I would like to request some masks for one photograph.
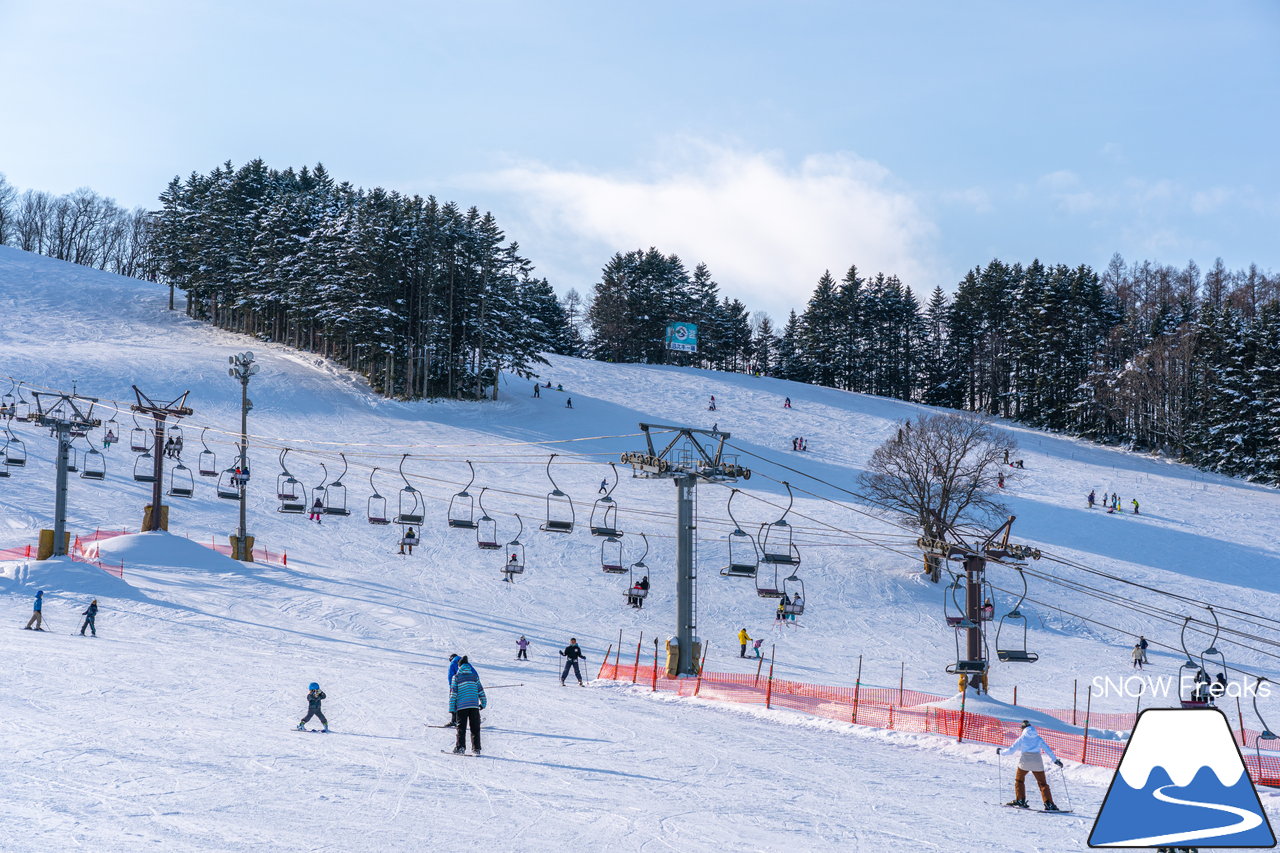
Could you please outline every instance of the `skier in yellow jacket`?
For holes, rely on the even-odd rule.
[[[747,632],[745,628],[741,628],[738,634],[738,638],[740,645],[740,657],[744,658],[748,643],[752,642],[752,639]]]

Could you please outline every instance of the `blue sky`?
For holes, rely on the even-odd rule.
[[[151,205],[169,177],[260,156],[276,167],[323,162],[337,178],[447,198],[493,210],[508,233],[558,288],[588,290],[608,255],[649,244],[710,265],[725,292],[776,315],[803,304],[822,269],[896,272],[919,292],[952,285],[965,270],[994,257],[1103,265],[1116,250],[1131,258],[1280,268],[1280,4],[1272,2],[995,3],[719,2],[576,3],[76,2],[0,0],[0,77],[6,84],[0,119],[0,171],[16,186],[61,192],[87,185],[128,205]]]

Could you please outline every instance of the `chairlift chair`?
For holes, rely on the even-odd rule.
[[[104,443],[113,443],[118,442],[121,432],[121,428],[117,419],[113,415],[103,426]]]
[[[478,500],[479,506],[482,513],[476,523],[476,534],[477,546],[483,550],[497,550],[500,546],[497,534],[496,520],[489,516],[483,505],[483,495],[488,488],[482,488]]]
[[[467,484],[458,492],[451,497],[448,509],[447,523],[450,528],[465,529],[475,529],[477,525],[475,519],[475,499],[468,491],[475,478],[474,466],[471,461],[467,460],[470,473],[470,478]]]
[[[105,477],[105,456],[95,448],[91,446],[84,455],[82,469],[80,475],[82,479],[102,481]]]
[[[974,627],[973,621],[968,618],[964,607],[959,600],[959,593],[962,588],[959,576],[953,574],[953,581],[944,592],[944,615],[946,623],[949,627],[960,629],[966,629]]]
[[[218,498],[233,500],[238,500],[240,496],[239,487],[235,478],[236,468],[230,467],[220,473],[216,485],[216,493]]]
[[[793,529],[786,519],[795,500],[789,483],[783,482],[788,492],[788,506],[777,521],[762,525],[759,541],[763,562],[770,564],[795,566],[800,564],[799,552],[793,541]]]
[[[148,451],[150,448],[150,432],[142,427],[138,423],[136,415],[133,418],[135,426],[131,431],[130,436],[130,445],[131,451],[139,453]]]
[[[519,526],[519,530],[514,538],[504,546],[505,562],[502,569],[504,580],[514,581],[514,575],[523,574],[525,570],[525,550],[523,544],[519,541],[523,531],[523,522],[521,517],[517,512],[515,516]]]
[[[727,507],[728,513],[735,529],[728,535],[729,557],[729,565],[721,569],[720,574],[727,577],[755,578],[759,567],[759,549],[754,538],[743,530],[732,513],[732,500],[741,491],[735,488],[731,492]]]
[[[169,426],[167,432],[168,433],[167,437],[173,439],[176,443],[184,441],[183,431],[180,425],[175,423]]]
[[[170,470],[168,496],[192,498],[194,492],[194,477],[191,470],[180,461]]]
[[[620,574],[627,571],[623,563],[622,545],[620,540],[614,537],[608,537],[601,542],[601,565],[604,572],[612,574]]]
[[[198,457],[197,466],[197,470],[201,476],[210,477],[215,477],[219,476],[219,471],[217,468],[216,454],[210,449],[205,441],[204,436],[208,428],[204,427],[201,433],[201,441],[203,448]]]
[[[1263,761],[1261,753],[1260,742],[1265,741],[1272,742],[1277,740],[1277,735],[1271,731],[1267,722],[1258,709],[1258,700],[1262,683],[1268,680],[1262,676],[1257,676],[1257,682],[1254,689],[1252,698],[1254,711],[1261,724],[1262,729],[1255,737],[1255,754],[1259,776],[1267,766]],[[1255,786],[1259,784],[1274,787],[1280,786],[1280,781],[1275,778],[1257,778],[1253,780]]]
[[[641,536],[644,542],[644,550],[640,558],[631,565],[628,583],[628,588],[625,593],[629,604],[633,599],[642,602],[647,598],[649,590],[643,587],[637,588],[635,574],[640,573],[643,579],[648,577],[648,568],[644,561],[649,549],[646,533],[641,532]]]
[[[322,512],[325,504],[327,476],[327,466],[321,461],[322,473],[322,481],[318,486],[312,487],[310,498],[308,502],[308,512]]]
[[[1016,662],[1033,663],[1039,659],[1038,653],[1027,651],[1028,621],[1020,608],[1028,593],[1028,587],[1025,575],[1021,566],[1014,566],[1022,583],[1023,591],[1012,609],[1002,616],[997,626],[995,645],[998,659],[1002,662]],[[1003,646],[1001,642],[1001,635],[1007,621],[1011,627],[1016,623],[1021,623],[1021,641]]]
[[[0,396],[0,417],[7,418],[13,418],[16,407],[16,398],[13,392],[17,384],[11,379],[11,386],[9,390]]]
[[[13,467],[25,467],[27,460],[27,455],[24,442],[14,433],[6,428],[6,442],[2,450],[3,456],[3,465]]]
[[[287,469],[285,461],[289,448],[284,448],[281,452],[279,459],[282,471],[277,477],[277,498],[280,502],[277,512],[291,514],[301,514],[306,512],[306,506],[305,499],[306,491],[302,484]]]
[[[379,525],[386,525],[390,523],[387,510],[387,500],[377,492],[374,482],[374,476],[379,469],[375,466],[370,475],[370,482],[371,494],[367,503],[367,519],[370,524]]]
[[[67,452],[67,465],[66,469],[68,473],[77,473],[80,469],[79,461],[80,453],[75,445],[75,438],[74,436],[68,441]]]
[[[551,465],[558,454],[551,454],[547,464],[547,475],[552,485],[552,489],[546,496],[546,519],[541,528],[545,532],[571,533],[575,523],[575,514],[572,499],[558,487],[550,473]]]
[[[617,529],[617,503],[612,497],[612,493],[618,484],[618,476],[615,463],[610,462],[610,466],[613,472],[614,481],[604,496],[597,499],[593,506],[589,522],[591,535],[603,537],[618,537],[623,534]]]
[[[133,480],[146,483],[154,483],[156,479],[154,471],[154,461],[149,451],[145,451],[136,458],[133,474]]]
[[[402,525],[413,526],[421,526],[424,519],[424,508],[421,493],[412,486],[403,471],[403,464],[410,454],[403,454],[399,467],[400,473],[405,485],[400,491],[398,505],[398,512],[395,522]]]
[[[351,512],[347,505],[347,487],[341,482],[349,467],[344,453],[339,453],[343,463],[343,469],[336,479],[325,488],[322,504],[324,515],[349,516]]]
[[[757,595],[764,598],[780,598],[785,594],[782,585],[779,581],[778,565],[774,563],[773,570],[773,575],[771,579],[759,573],[755,576]]]
[[[788,603],[784,604],[784,614],[792,616],[803,615],[807,602],[803,580],[794,573],[783,581],[784,598]]]

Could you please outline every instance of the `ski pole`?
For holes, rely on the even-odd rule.
[[[1070,796],[1065,774],[1065,768],[1059,767],[1061,782],[1062,780],[1062,785],[1067,804],[1067,810],[1073,810],[1072,800]]]
[[[525,685],[522,682],[517,684],[511,684],[490,686],[484,689],[488,690],[516,687],[521,687]]]

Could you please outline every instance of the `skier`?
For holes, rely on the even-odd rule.
[[[998,473],[998,487],[1002,489],[1005,488],[1005,476],[1003,472]]]
[[[1096,497],[1095,491],[1091,490],[1087,497],[1087,501],[1089,509],[1094,508]]]
[[[747,644],[753,640],[749,635],[744,626],[738,633],[738,638],[740,645],[740,657],[745,659],[745,653],[747,648]]]
[[[513,583],[512,572],[519,569],[520,565],[518,561],[517,555],[513,553],[507,565],[508,570],[504,572],[503,581]]]
[[[93,636],[96,637],[96,631],[95,620],[98,609],[97,599],[93,599],[86,610],[81,614],[86,617],[79,633],[84,636],[86,628],[90,630]]]
[[[308,520],[321,523],[321,516],[323,509],[322,499],[317,496],[309,511]]]
[[[180,460],[184,441],[181,434],[174,439],[174,458]]]
[[[1142,671],[1144,660],[1144,652],[1140,644],[1135,643],[1131,655],[1133,668],[1136,668]]]
[[[533,386],[533,398],[540,398],[541,395],[540,392],[541,389],[539,384],[535,382]]]
[[[997,754],[1004,752],[1020,752],[1018,764],[1015,774],[1015,799],[1005,805],[1023,808],[1028,808],[1025,790],[1025,779],[1028,772],[1032,773],[1039,788],[1044,805],[1044,811],[1059,811],[1058,807],[1054,804],[1045,773],[1043,754],[1047,754],[1056,766],[1063,767],[1063,763],[1053,752],[1029,721],[1023,720],[1021,724],[1022,733],[1010,746],[997,750]]]
[[[793,451],[797,451],[798,453],[799,447],[799,441],[798,437],[793,437],[792,442],[792,447]]]
[[[1213,683],[1209,685],[1208,689],[1213,701],[1215,702],[1226,694],[1228,685],[1226,677],[1224,672],[1220,672]]]
[[[1149,644],[1144,635],[1140,635],[1138,645],[1142,651],[1142,662],[1144,665],[1148,663],[1147,656],[1147,651]]]
[[[763,638],[758,638],[753,641],[753,645],[752,646],[757,660],[761,659],[761,647],[763,642]]]
[[[103,448],[108,450],[112,443],[116,442],[117,438],[113,430],[108,430],[105,435],[103,441]]]
[[[166,441],[164,448],[164,454],[166,458],[172,458],[173,448],[173,439],[169,437]]]
[[[1139,514],[1139,502],[1135,497],[1131,502],[1133,509],[1133,514]]]
[[[784,593],[778,605],[775,616],[775,621],[780,623],[784,620],[786,605],[790,603],[789,597]]]
[[[556,386],[556,390],[560,392],[563,392],[563,388],[561,384],[557,384]]]
[[[413,547],[418,541],[413,527],[408,527],[400,543],[400,549],[399,553],[402,555],[406,554],[406,547],[408,555],[412,555]]]
[[[527,651],[530,643],[524,635],[521,635],[516,643],[518,647],[517,660],[528,660]]]
[[[598,490],[598,494],[607,494],[608,490],[608,482],[607,478],[602,480]]]
[[[568,409],[573,409],[572,397],[567,397],[565,407]]]
[[[319,719],[323,727],[322,731],[329,732],[327,720],[321,709],[321,704],[327,695],[320,689],[319,683],[313,682],[309,684],[307,697],[308,711],[306,715],[297,726],[297,730],[302,731],[306,730],[306,723],[314,716]]]
[[[447,672],[447,683],[452,687],[453,681],[461,664],[461,657],[455,653],[451,653],[449,657],[449,662]],[[447,726],[457,726],[457,715],[455,710],[451,708],[451,719]]]
[[[789,397],[785,397],[783,407],[785,409],[792,409],[791,401]]]
[[[43,600],[43,590],[39,590],[34,599],[32,615],[24,629],[32,630],[32,624],[35,624],[34,630],[39,631],[44,631],[42,626],[43,622],[42,610]]]
[[[629,605],[638,609],[642,607],[643,596],[642,593],[643,591],[639,581],[636,581],[631,588],[627,596]]]
[[[585,686],[583,682],[578,663],[579,659],[585,660],[585,656],[582,652],[575,638],[571,638],[570,643],[565,649],[560,651],[560,654],[566,658],[566,662],[560,678],[561,685],[564,686],[567,677],[571,668],[576,677],[580,686]]]
[[[792,600],[789,608],[787,608],[787,618],[794,623],[797,613],[803,611],[803,597],[798,591]]]
[[[710,411],[716,411],[717,409],[716,403],[714,395],[711,394],[708,409]]]
[[[992,621],[994,614],[994,606],[990,598],[987,598],[981,608],[980,613],[980,619],[983,621]]]
[[[463,656],[459,661],[456,675],[451,679],[450,700],[450,710],[457,720],[457,729],[454,754],[463,754],[468,726],[470,726],[472,754],[481,755],[480,711],[487,707],[487,700],[476,670],[471,666],[467,657]]]

